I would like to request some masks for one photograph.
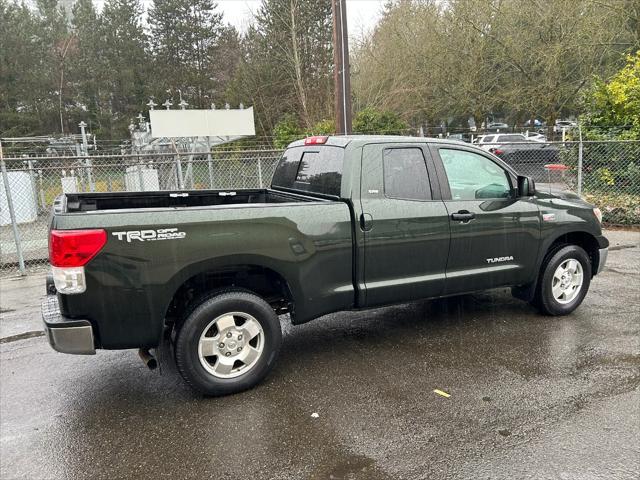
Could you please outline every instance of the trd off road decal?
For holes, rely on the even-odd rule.
[[[149,230],[125,231],[111,233],[119,239],[117,240],[126,240],[129,244],[133,241],[148,241],[171,240],[182,239],[186,237],[186,232],[182,232],[175,228],[163,228],[165,229]]]

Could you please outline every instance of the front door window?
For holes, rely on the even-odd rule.
[[[439,151],[447,176],[453,200],[503,199],[511,196],[511,185],[505,170],[489,159],[481,155],[467,151],[443,148]]]

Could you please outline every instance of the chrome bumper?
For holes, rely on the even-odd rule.
[[[80,319],[70,319],[62,316],[59,309],[57,296],[53,295],[47,295],[41,304],[44,329],[51,347],[55,350],[62,353],[77,354],[95,354],[93,330],[89,321]]]
[[[596,274],[602,272],[605,266],[607,260],[608,254],[608,248],[602,248],[604,249],[599,249],[599,260],[597,268],[597,270],[592,273]]]

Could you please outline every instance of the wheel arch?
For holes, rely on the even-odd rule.
[[[536,265],[535,272],[535,277],[531,283],[512,287],[512,293],[515,297],[525,301],[530,301],[534,298],[538,284],[542,267],[546,259],[550,257],[557,250],[566,245],[577,245],[584,249],[589,257],[591,265],[592,277],[597,273],[597,268],[600,258],[600,244],[594,233],[584,230],[573,230],[573,229],[551,235],[542,246]]]
[[[187,267],[174,276],[166,293],[167,300],[164,310],[164,321],[165,327],[180,323],[192,306],[213,292],[231,289],[243,290],[256,294],[268,302],[277,314],[294,313],[294,290],[284,274],[270,263],[257,258],[229,258],[213,263],[205,262]]]
[[[584,249],[589,257],[591,265],[592,277],[597,273],[597,268],[599,263],[600,249],[600,244],[595,235],[587,231],[581,230],[573,230],[555,236],[543,253],[538,268],[538,272],[542,264],[542,260],[548,256],[550,252],[564,245],[577,245]]]

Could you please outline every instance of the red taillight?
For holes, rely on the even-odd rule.
[[[498,148],[492,148],[491,147],[490,152],[496,155],[500,155],[504,153],[504,151]]]
[[[312,136],[310,137],[305,138],[304,143],[305,145],[324,144],[328,141],[328,136]]]
[[[107,235],[105,230],[101,229],[93,229],[91,230],[53,230],[50,232],[49,245],[49,260],[52,266],[59,267],[76,267],[83,266],[93,258],[104,246],[107,240]]]

